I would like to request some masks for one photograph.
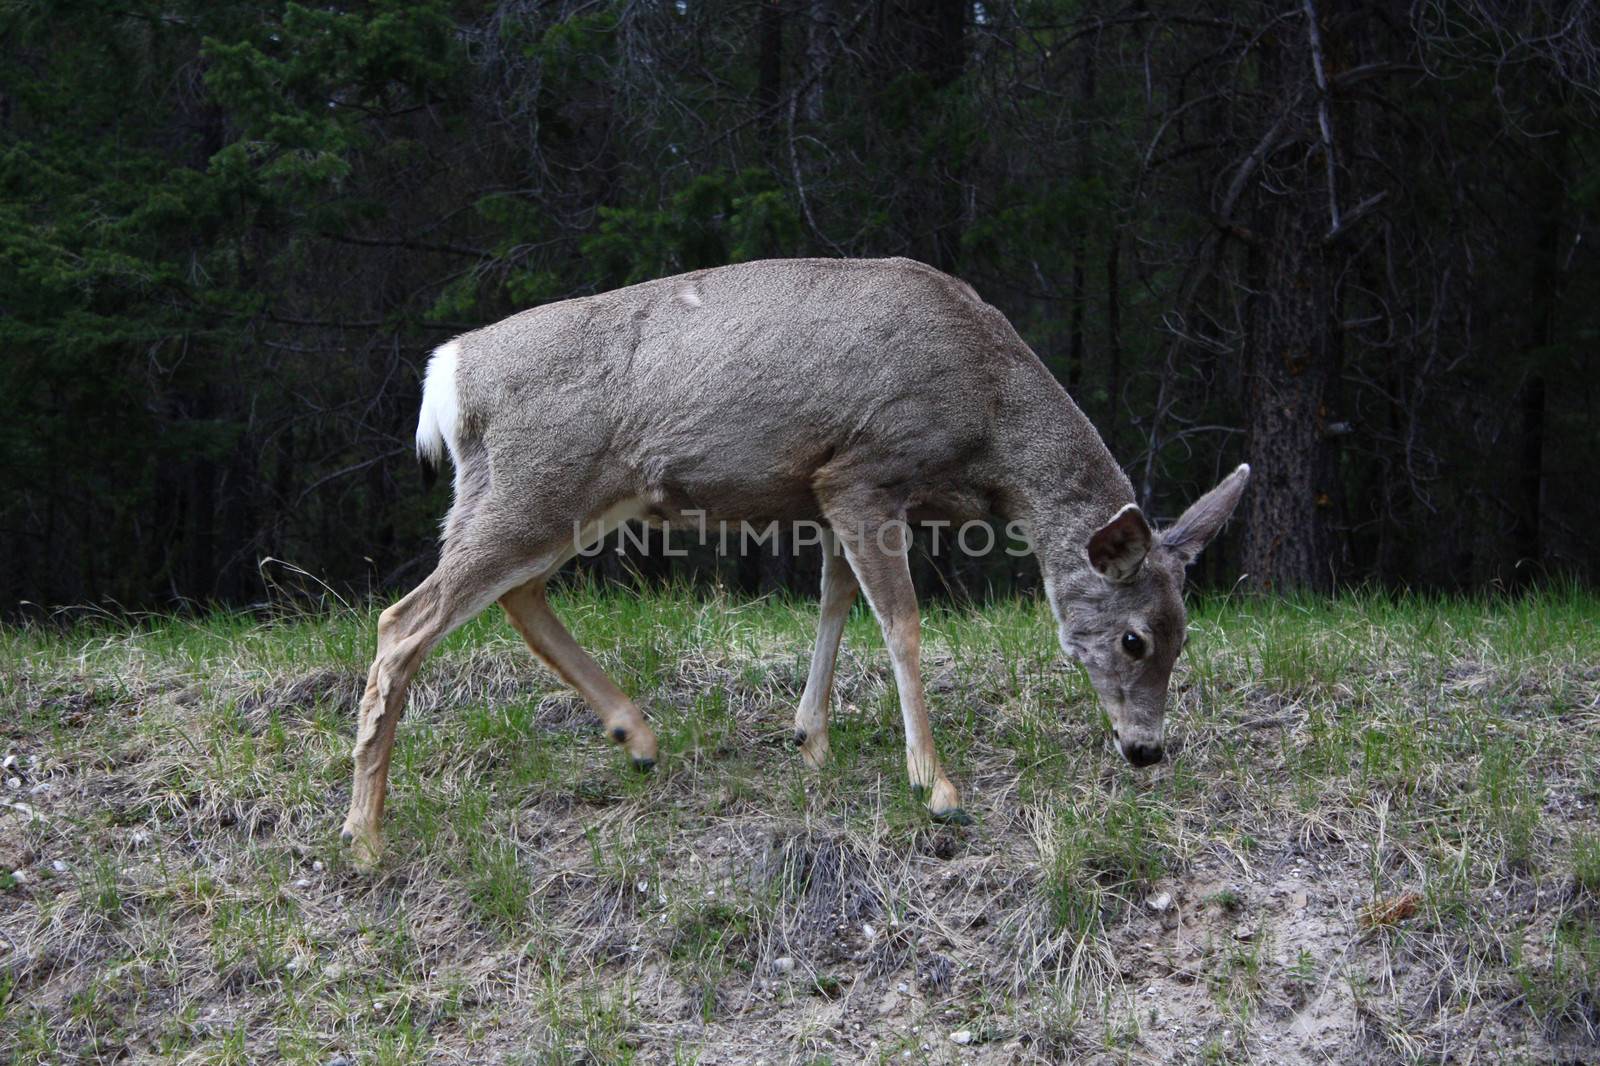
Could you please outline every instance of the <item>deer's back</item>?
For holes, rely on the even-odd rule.
[[[497,483],[507,489],[523,482],[536,495],[556,481],[587,479],[603,494],[637,494],[668,510],[697,508],[719,517],[808,517],[816,514],[818,475],[860,479],[904,493],[907,505],[943,509],[933,495],[974,492],[1004,395],[1017,379],[1044,370],[1002,316],[958,280],[908,260],[769,260],[696,272],[530,310],[461,338],[459,384],[465,432],[482,437]]]

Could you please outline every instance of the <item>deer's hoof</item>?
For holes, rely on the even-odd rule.
[[[814,732],[810,732],[796,727],[793,738],[803,762],[809,770],[819,770],[828,762],[830,754],[828,735],[825,729]]]
[[[641,757],[633,759],[633,765],[637,771],[644,773],[648,773],[654,770],[657,761],[653,758],[647,757]]]
[[[347,830],[342,836],[346,838],[350,848],[352,862],[356,869],[364,873],[371,873],[378,867],[382,853],[382,842],[380,837],[375,834],[357,834]]]
[[[973,821],[960,806],[959,794],[949,779],[941,775],[934,783],[930,789],[926,786],[913,786],[913,793],[920,798],[924,798],[931,817],[939,823],[953,825],[970,825]]]

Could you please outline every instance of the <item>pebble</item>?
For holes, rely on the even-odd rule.
[[[13,790],[20,789],[22,784],[21,778],[15,776],[11,776],[6,779],[6,786]]]
[[[312,865],[313,872],[322,872],[325,868],[324,863],[320,860],[315,860]]]
[[[130,835],[130,844],[135,847],[142,846],[149,843],[151,838],[149,833],[143,830],[139,830]]]
[[[877,935],[877,930],[869,923],[864,923],[861,930],[867,939],[875,939]]]
[[[29,879],[27,872],[22,869],[16,869],[11,872],[11,876],[17,884],[25,884]]]
[[[774,972],[782,974],[792,972],[795,967],[795,962],[793,958],[788,956],[784,956],[778,958],[773,961],[772,966]]]
[[[15,768],[18,763],[18,757],[14,754],[8,754],[0,764],[4,770],[9,771]]]
[[[67,864],[60,859],[52,861],[51,866],[54,871],[58,873],[65,873],[68,869]]]
[[[337,1055],[328,1061],[324,1066],[353,1066],[351,1060],[342,1055]]]
[[[302,877],[298,879],[293,883],[293,887],[301,889],[310,887],[312,883],[310,879]]]
[[[973,1042],[974,1035],[970,1030],[962,1029],[954,1032],[949,1036],[952,1042],[959,1045],[967,1045]]]
[[[903,982],[899,982],[896,987],[897,992],[903,995],[908,993],[909,989],[907,983]]]
[[[1148,905],[1154,910],[1159,913],[1165,912],[1172,906],[1173,900],[1170,892],[1163,892],[1148,901]]]

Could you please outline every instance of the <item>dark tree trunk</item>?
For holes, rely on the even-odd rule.
[[[1113,228],[1109,236],[1107,256],[1105,266],[1107,288],[1106,309],[1107,408],[1103,424],[1105,441],[1114,456],[1119,454],[1117,449],[1118,427],[1121,413],[1122,367],[1123,358],[1120,328],[1121,270],[1121,249],[1122,235],[1120,229]]]
[[[1255,180],[1255,246],[1250,254],[1252,291],[1246,346],[1246,445],[1254,476],[1246,498],[1245,567],[1255,588],[1328,590],[1335,580],[1330,521],[1334,508],[1333,463],[1326,434],[1327,406],[1341,359],[1334,290],[1341,245],[1330,240],[1338,198],[1332,101],[1319,97],[1324,55],[1340,57],[1340,42],[1331,30],[1342,22],[1338,4],[1324,4],[1320,25],[1306,28],[1309,50],[1289,40],[1262,48],[1261,83],[1277,101],[1302,96],[1311,101],[1308,113],[1293,115],[1295,137],[1271,150]]]
[[[1258,282],[1247,349],[1247,451],[1254,470],[1247,500],[1245,564],[1255,586],[1268,589],[1325,589],[1330,585],[1325,517],[1330,497],[1319,476],[1325,469],[1323,424],[1328,380],[1337,341],[1329,310],[1329,272],[1321,237],[1327,222],[1314,188],[1295,191],[1264,207],[1263,243],[1254,257]]]
[[[781,86],[781,71],[784,15],[780,0],[761,0],[757,29],[757,64],[756,103],[763,111],[770,112],[778,100]],[[765,118],[768,123],[776,122],[776,114],[768,113]]]
[[[1526,365],[1531,367],[1519,393],[1520,443],[1516,476],[1513,583],[1521,585],[1534,580],[1541,574],[1537,564],[1542,558],[1542,516],[1544,492],[1544,459],[1546,428],[1546,381],[1542,367],[1557,340],[1557,322],[1562,271],[1560,264],[1565,207],[1568,199],[1566,181],[1568,136],[1558,116],[1552,123],[1556,133],[1549,139],[1547,169],[1540,182],[1539,231],[1534,253],[1532,317]]]

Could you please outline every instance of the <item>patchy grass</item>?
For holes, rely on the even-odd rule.
[[[874,621],[858,608],[841,653],[830,768],[807,774],[787,741],[811,646],[814,603],[577,588],[556,597],[558,613],[654,720],[664,757],[655,776],[634,775],[577,698],[536,665],[499,615],[485,616],[446,641],[416,681],[393,764],[386,861],[372,877],[351,870],[336,838],[346,804],[353,712],[374,638],[374,611],[261,619],[232,614],[0,629],[0,1062],[487,1062],[1275,1062],[1596,1061],[1600,1045],[1600,601],[1572,589],[1497,601],[1354,596],[1331,601],[1201,601],[1175,681],[1167,764],[1137,773],[1116,757],[1085,678],[1060,659],[1044,606],[1031,600],[926,612],[925,667],[939,745],[979,824],[964,831],[932,826],[907,791],[893,680]]]

